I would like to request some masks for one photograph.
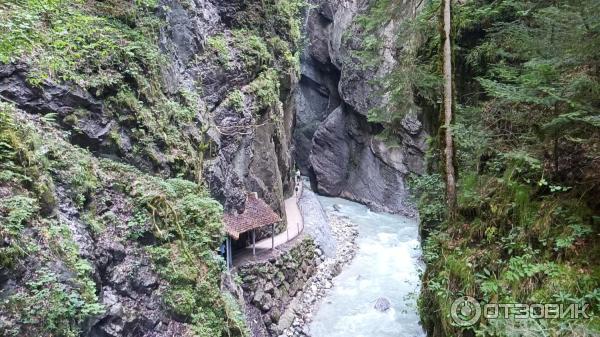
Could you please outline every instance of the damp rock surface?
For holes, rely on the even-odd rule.
[[[416,212],[406,200],[405,178],[412,173],[422,174],[425,145],[428,129],[422,122],[421,111],[416,107],[407,107],[398,134],[393,135],[397,145],[380,140],[381,125],[368,121],[368,115],[375,109],[386,109],[389,102],[389,96],[383,93],[381,82],[393,70],[401,56],[397,55],[407,41],[397,38],[403,20],[413,16],[419,9],[421,1],[403,1],[399,8],[402,15],[372,32],[381,42],[382,47],[367,61],[356,56],[364,47],[362,43],[366,34],[355,19],[364,14],[369,6],[364,1],[356,0],[345,1],[337,0],[332,1],[316,0],[307,12],[305,31],[307,43],[301,57],[301,76],[295,96],[296,112],[296,123],[294,129],[295,158],[301,171],[310,178],[317,192],[324,195],[345,198],[369,205],[373,209],[412,216]]]

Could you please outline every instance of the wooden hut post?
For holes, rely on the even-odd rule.
[[[256,253],[256,243],[255,241],[256,237],[255,233],[255,229],[253,229],[252,232],[252,237],[253,245],[252,243],[253,250],[253,254],[255,257]]]
[[[274,222],[271,226],[272,238],[272,250],[274,249],[274,245],[275,233],[275,226]]]
[[[231,269],[232,265],[231,239],[229,235],[228,234],[226,241],[226,248],[225,246],[226,252],[226,261],[228,270]]]

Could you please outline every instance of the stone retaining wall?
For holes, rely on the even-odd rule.
[[[244,292],[244,297],[247,303],[259,309],[265,325],[272,336],[278,336],[282,331],[290,326],[292,322],[280,319],[285,310],[294,297],[300,292],[307,281],[315,272],[318,258],[316,246],[312,238],[302,234],[295,239],[279,247],[273,252],[273,256],[265,260],[249,262],[237,268],[237,273],[241,279]]]

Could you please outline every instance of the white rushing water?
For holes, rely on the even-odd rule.
[[[334,280],[334,286],[314,315],[310,328],[312,337],[419,337],[425,335],[420,325],[416,305],[420,282],[419,275],[422,268],[419,258],[421,253],[417,221],[402,216],[372,212],[364,205],[337,198],[318,197],[328,212],[334,212],[333,204],[341,205],[338,214],[349,217],[358,226],[359,234],[357,255]],[[391,308],[385,312],[380,312],[374,309],[375,300],[385,296],[391,303]]]

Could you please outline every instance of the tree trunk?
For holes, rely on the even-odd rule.
[[[444,140],[445,146],[444,150],[445,160],[447,199],[448,209],[450,217],[454,218],[456,214],[457,203],[456,190],[456,175],[454,163],[454,147],[451,127],[453,114],[452,69],[451,23],[451,0],[443,0],[443,32],[444,36],[443,55],[444,102]]]

